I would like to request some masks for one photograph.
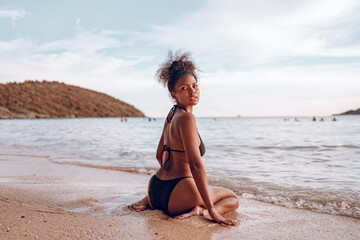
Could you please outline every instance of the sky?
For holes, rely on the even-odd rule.
[[[116,0],[32,0],[0,0],[0,83],[21,82],[28,80],[58,81],[102,92],[133,105],[150,117],[165,117],[173,103],[166,89],[155,80],[156,71],[167,55],[169,50],[175,51],[179,49],[191,52],[198,68],[202,70],[199,74],[200,102],[194,109],[195,116],[324,116],[360,108],[360,1],[356,0],[189,0],[176,1],[158,0],[134,0],[130,1]]]

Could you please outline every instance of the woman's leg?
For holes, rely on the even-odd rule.
[[[210,217],[209,216],[199,192],[198,191],[195,182],[193,178],[185,178],[178,183],[174,189],[170,197],[168,206],[169,214],[174,216],[183,213],[188,212],[177,217],[181,219],[189,217],[196,215],[201,215],[206,217]],[[237,197],[235,193],[228,189],[223,188],[219,187],[209,186],[209,193],[212,201],[215,207],[220,214],[223,215],[237,209],[239,204]]]
[[[214,188],[212,190],[216,192],[220,198],[218,201],[214,202],[214,205],[219,214],[224,215],[228,213],[237,209],[239,205],[239,202],[237,196],[230,190],[222,188],[214,187],[210,186],[210,188]],[[211,218],[209,214],[207,209],[203,209],[201,213],[201,215],[207,218]]]

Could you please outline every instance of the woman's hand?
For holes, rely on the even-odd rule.
[[[210,209],[209,210],[209,214],[212,219],[216,222],[223,225],[232,226],[236,226],[240,225],[240,223],[239,221],[227,219],[218,213],[218,211],[214,208]]]

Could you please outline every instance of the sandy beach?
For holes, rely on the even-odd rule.
[[[229,214],[229,218],[241,220],[241,225],[237,227],[224,227],[199,217],[182,220],[175,220],[157,210],[149,210],[139,213],[134,212],[126,208],[129,204],[141,198],[146,192],[149,175],[143,175],[111,170],[72,165],[60,164],[50,162],[46,156],[9,155],[2,153],[0,157],[0,239],[360,239],[360,219],[312,212],[307,210],[291,209],[240,197],[240,206],[237,212]]]

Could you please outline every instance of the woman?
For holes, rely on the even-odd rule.
[[[137,211],[142,211],[148,208],[159,209],[178,219],[182,219],[197,215],[212,219],[219,223],[227,225],[238,225],[237,221],[226,219],[222,215],[238,209],[238,200],[236,195],[231,191],[227,189],[208,185],[205,169],[201,157],[205,152],[205,148],[197,129],[195,116],[192,114],[193,108],[198,103],[200,91],[199,90],[196,72],[198,71],[191,59],[190,53],[182,53],[178,51],[174,54],[170,51],[168,57],[157,72],[158,81],[167,86],[172,98],[176,103],[169,113],[166,119],[161,137],[158,145],[156,157],[160,165],[160,169],[156,173],[149,181],[148,195],[141,200],[131,205],[131,208]]]

